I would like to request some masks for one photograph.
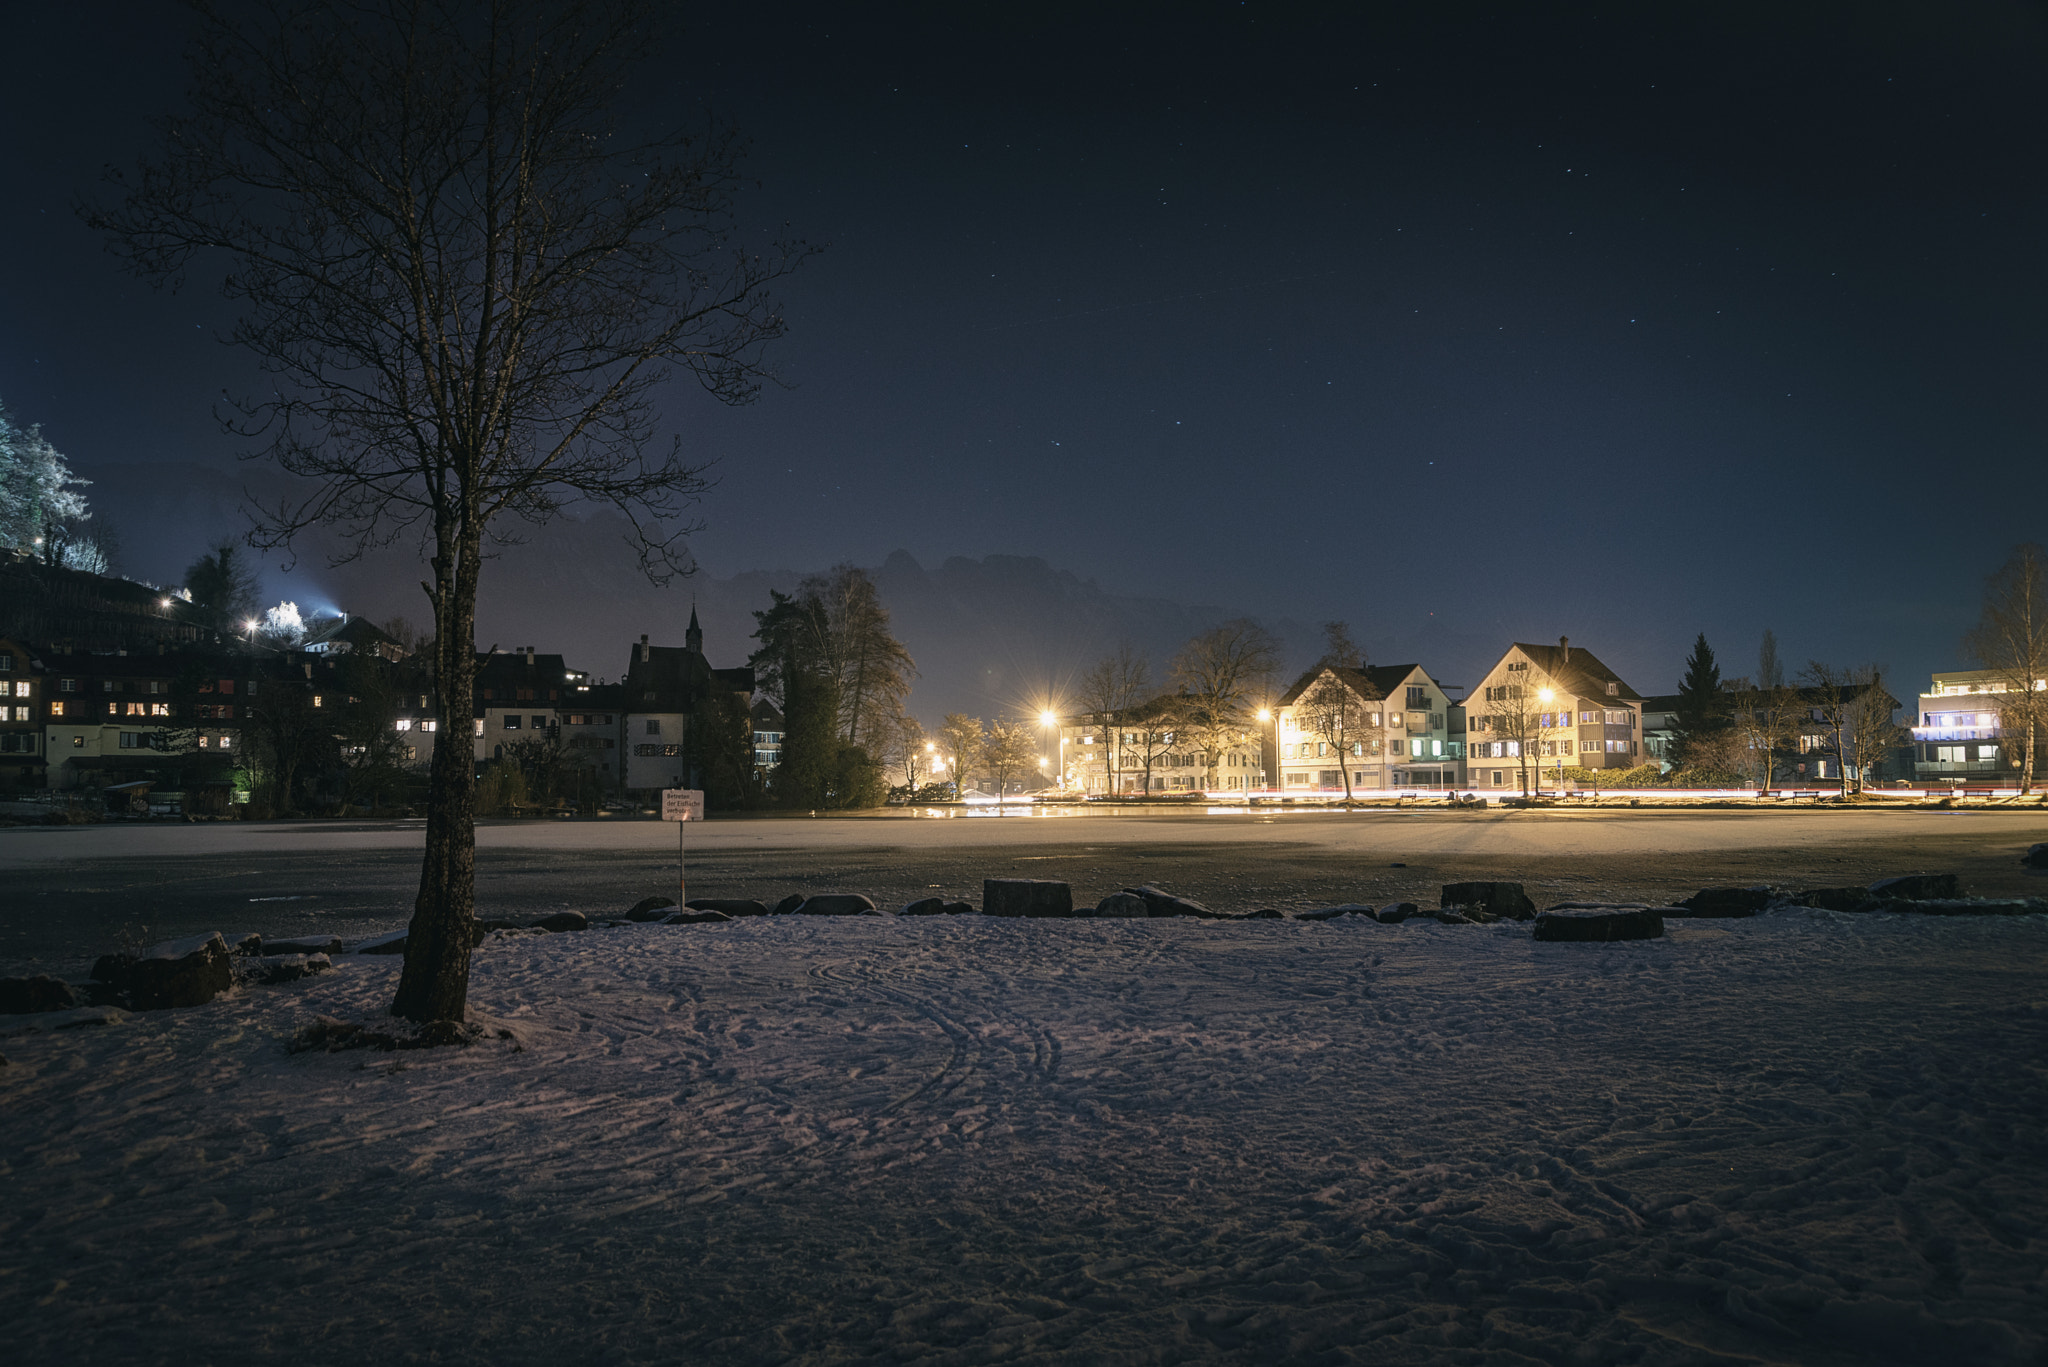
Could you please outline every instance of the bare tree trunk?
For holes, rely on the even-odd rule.
[[[475,676],[474,618],[480,543],[474,519],[442,539],[443,550],[436,560],[436,689],[440,721],[432,759],[425,850],[420,884],[409,929],[403,971],[391,1014],[421,1024],[438,1021],[461,1022],[465,1017],[474,914],[475,798],[473,723]]]

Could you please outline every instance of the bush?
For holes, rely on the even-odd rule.
[[[525,774],[515,761],[499,760],[488,765],[478,780],[476,808],[479,814],[504,816],[517,814],[518,809],[528,804],[528,788]]]
[[[1576,786],[1596,789],[1641,788],[1659,786],[1663,781],[1661,772],[1657,764],[1647,764],[1625,769],[1608,769],[1594,770],[1568,765],[1564,770],[1565,781]]]
[[[1707,766],[1678,768],[1665,777],[1664,782],[1667,786],[1678,788],[1742,788],[1746,782],[1741,776]]]

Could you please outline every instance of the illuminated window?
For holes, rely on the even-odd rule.
[[[85,737],[81,734],[74,734],[71,739],[72,744],[74,748],[83,748],[85,741]]]
[[[502,730],[513,730],[520,729],[521,725],[520,716],[513,714],[506,714],[501,718]]]
[[[58,701],[53,701],[49,706],[50,715],[54,717],[64,716],[66,704],[60,700]]]
[[[25,698],[31,696],[31,683],[25,679],[14,684],[14,696]]]
[[[410,730],[412,726],[412,719],[408,718],[398,718],[394,723],[395,730],[402,732]]]
[[[218,749],[227,750],[232,748],[232,736],[228,734],[223,734],[218,737]]]
[[[477,719],[474,724],[475,728],[475,734],[479,736],[483,735],[485,722],[481,719]]]
[[[319,694],[315,694],[312,698],[312,705],[316,708],[321,708],[324,704],[323,696]]]
[[[134,716],[147,715],[146,706],[140,703],[127,703],[125,710],[126,715]]]

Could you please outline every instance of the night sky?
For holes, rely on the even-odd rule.
[[[792,331],[774,359],[791,387],[729,412],[678,388],[670,413],[696,455],[719,462],[696,550],[708,575],[879,561],[901,546],[932,567],[948,556],[1037,555],[1113,590],[1303,621],[1346,617],[1368,644],[1442,622],[1500,642],[1572,635],[1649,693],[1671,689],[1697,630],[1746,673],[1761,629],[1775,628],[1787,659],[1888,663],[1899,695],[1952,667],[1984,576],[2016,541],[2042,538],[2048,23],[2034,4],[1710,6],[1650,18],[1633,7],[1328,6],[984,7],[724,7],[670,35],[635,117],[718,111],[752,137],[747,228],[828,245],[784,291]],[[107,162],[130,164],[184,86],[176,16],[157,4],[22,7],[9,17],[10,80],[0,89],[0,397],[119,499],[198,464],[242,478],[208,408],[251,367],[210,338],[227,315],[208,289],[167,297],[126,277],[70,210]],[[129,574],[174,581],[209,529],[156,527],[129,510],[120,521]],[[313,568],[270,587],[312,594]]]

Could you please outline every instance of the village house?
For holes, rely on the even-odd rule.
[[[1533,790],[1563,769],[1622,770],[1644,764],[1641,696],[1593,654],[1561,637],[1556,646],[1513,643],[1470,692],[1465,702],[1467,785],[1479,790]]]
[[[1282,794],[1322,793],[1405,788],[1448,788],[1458,786],[1463,776],[1459,743],[1453,733],[1456,705],[1442,686],[1416,663],[1358,668],[1326,665],[1306,673],[1280,697],[1274,719]]]
[[[703,653],[701,628],[693,608],[682,648],[654,646],[645,634],[632,649],[622,686],[624,727],[624,788],[644,793],[667,788],[702,788],[701,762],[692,749],[692,728],[705,708],[721,698],[734,703],[743,715],[751,710],[754,679],[752,668],[713,669]]]

